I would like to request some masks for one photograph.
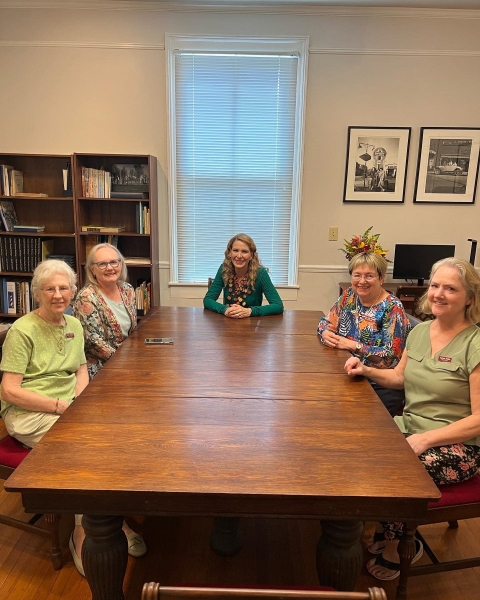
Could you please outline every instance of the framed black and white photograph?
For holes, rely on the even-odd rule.
[[[406,174],[407,169],[411,127],[358,127],[350,126],[348,129],[346,170],[343,202],[363,202],[400,203],[404,202]]]
[[[472,204],[475,202],[475,197],[479,164],[480,128],[465,128],[461,129],[444,127],[442,128],[421,128],[420,132],[419,153],[414,196],[414,203]]]
[[[147,192],[149,188],[149,181],[148,164],[112,164],[112,191],[116,192],[120,192],[124,191],[129,192]]]

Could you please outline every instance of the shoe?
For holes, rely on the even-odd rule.
[[[75,566],[79,573],[84,577],[85,577],[85,573],[83,567],[82,560],[77,554],[73,540],[73,531],[72,533],[69,540],[69,548],[71,552]]]
[[[386,545],[385,535],[383,530],[381,533],[376,531],[373,536],[373,540],[367,547],[367,551],[371,554],[376,555],[381,554]],[[377,545],[376,549],[372,549],[373,544],[377,544]],[[381,542],[385,542],[381,547],[378,544]]]
[[[378,556],[367,564],[367,569],[370,574],[377,579],[383,581],[388,581],[396,579],[400,574],[400,563],[393,562],[386,559],[380,554]],[[392,575],[381,577],[372,573],[370,569],[377,565],[393,571]],[[419,540],[415,539],[416,553],[411,562],[412,565],[419,560],[423,554],[423,543]]]
[[[145,543],[142,537],[138,534],[132,531],[130,534],[126,535],[128,544],[128,554],[136,558],[144,556],[147,552],[147,548]]]

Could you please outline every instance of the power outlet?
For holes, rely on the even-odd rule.
[[[328,238],[329,241],[338,241],[338,227],[329,227]]]

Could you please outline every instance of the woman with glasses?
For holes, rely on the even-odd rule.
[[[133,287],[126,282],[127,270],[122,254],[115,247],[107,243],[101,243],[93,247],[87,257],[85,268],[86,276],[88,283],[78,294],[74,303],[73,313],[83,325],[85,341],[85,350],[90,380],[94,377],[136,326],[137,320],[135,294]]]
[[[135,329],[137,322],[135,292],[132,286],[126,282],[127,270],[123,256],[112,244],[102,243],[94,246],[90,251],[86,259],[85,270],[88,283],[77,295],[73,308],[73,313],[83,326],[88,372],[91,380],[120,346],[129,333]],[[77,570],[84,576],[81,554],[81,549],[85,536],[82,525],[82,515],[76,515],[74,532],[70,541],[70,548]],[[138,557],[142,556],[148,551],[142,537],[131,529],[124,520],[123,527],[128,543],[128,551],[131,556]]]
[[[3,372],[1,387],[1,414],[10,435],[29,447],[36,445],[43,436],[87,385],[89,380],[87,371],[82,328],[77,319],[65,314],[76,292],[76,274],[65,262],[58,260],[47,260],[36,266],[31,284],[32,292],[38,303],[38,308],[16,320],[6,336],[0,368]]]
[[[354,255],[348,266],[351,278],[352,286],[343,293],[325,317],[320,320],[318,330],[322,343],[331,348],[345,350],[358,357],[365,365],[380,369],[391,369],[397,365],[402,355],[410,325],[402,304],[395,296],[384,290],[382,286],[387,269],[387,262],[381,255],[371,252]],[[402,407],[404,400],[404,390],[392,390],[370,381],[372,386],[392,416]]]

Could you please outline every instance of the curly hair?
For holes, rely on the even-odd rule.
[[[224,285],[227,285],[229,280],[233,278],[235,274],[235,270],[230,255],[233,245],[237,241],[242,242],[248,246],[249,250],[252,254],[252,257],[248,265],[246,276],[249,287],[254,290],[259,267],[262,266],[258,255],[256,246],[252,238],[246,234],[240,233],[230,239],[225,250],[225,258],[223,263],[222,278]]]
[[[451,257],[437,261],[432,267],[430,277],[430,281],[440,267],[447,267],[456,269],[458,273],[463,286],[467,293],[467,297],[470,301],[470,304],[466,306],[465,313],[465,318],[473,323],[478,323],[480,320],[480,276],[474,267],[467,260]],[[426,314],[432,314],[431,306],[428,300],[428,290],[420,299],[418,305],[419,310]]]

